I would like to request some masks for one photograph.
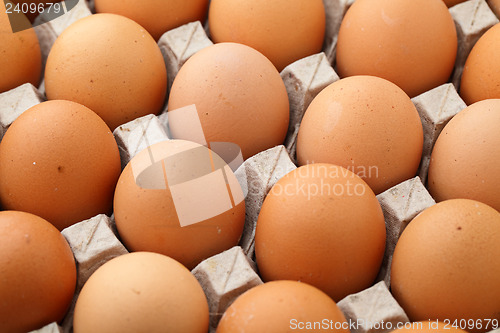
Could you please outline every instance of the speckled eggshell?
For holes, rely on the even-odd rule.
[[[456,319],[482,321],[482,328],[477,324],[467,330],[473,332],[483,332],[492,329],[491,322],[487,330],[486,319],[500,320],[500,288],[498,282],[500,271],[500,213],[491,207],[479,202],[467,199],[454,199],[439,203],[427,209],[410,222],[396,245],[392,263],[391,278],[391,289],[394,296],[412,321],[447,320],[452,322]]]
[[[203,24],[207,13],[209,0],[144,0],[140,1],[128,0],[95,0],[95,6],[97,13],[112,13],[122,15],[135,21],[145,28],[157,41],[162,34],[170,30],[190,22],[199,21]]]
[[[211,36],[215,43],[224,42],[237,42],[253,47],[270,59],[279,71],[291,63],[307,56],[321,52],[325,31],[325,10],[322,0],[212,0],[210,5],[209,18],[209,26]]]
[[[207,300],[203,290],[194,276],[182,265],[169,257],[154,253],[140,252],[120,256],[113,259],[103,265],[95,271],[83,287],[77,300],[74,317],[74,333],[112,332],[129,333],[143,332],[154,333],[206,333],[208,329],[209,314]]]
[[[311,163],[330,163],[339,165],[352,171],[364,179],[376,194],[380,193],[401,182],[415,176],[420,162],[423,144],[423,130],[418,112],[408,96],[396,85],[381,78],[369,76],[356,76],[340,80],[328,86],[316,96],[305,113],[299,132],[297,142],[297,157],[300,165]]]
[[[337,70],[341,77],[357,75],[372,75],[384,78],[398,85],[411,97],[415,96],[447,82],[454,67],[457,50],[457,36],[454,22],[443,0],[356,0],[347,12],[341,24],[338,39],[336,54]]]
[[[500,23],[498,23],[483,34],[472,49],[466,61],[462,75],[460,89],[460,95],[467,104],[471,104],[486,99],[496,99],[500,98],[500,57],[497,56],[500,52]]]
[[[305,283],[294,281],[273,281],[253,288],[238,297],[225,312],[217,328],[217,333],[226,333],[241,332],[250,333],[271,332],[275,333],[288,332],[296,330],[301,331],[307,330],[317,332],[321,331],[349,333],[348,323],[335,302],[327,295],[318,289]]]
[[[207,142],[231,142],[239,145],[245,159],[267,149],[283,143],[288,128],[289,116],[289,102],[285,86],[278,72],[269,60],[259,52],[245,45],[233,43],[221,43],[203,49],[190,58],[181,68],[173,83],[170,94],[168,107],[170,111],[186,106],[194,104],[197,109],[199,119]],[[192,132],[188,131],[182,139],[197,141],[189,136]]]
[[[347,295],[361,291],[371,286],[379,270],[385,248],[385,223],[381,207],[373,192],[363,180],[348,170],[331,164],[310,164],[301,167],[287,174],[274,185],[264,201],[257,223],[255,242],[256,261],[263,280],[296,280],[308,283],[322,290],[337,302]]]
[[[41,103],[29,109],[16,119],[7,131],[0,144],[0,200],[4,209],[27,211],[40,216],[52,223],[60,230],[101,213],[111,214],[113,194],[120,172],[120,158],[117,144],[109,128],[100,117],[84,106],[73,102],[60,100]]]
[[[70,247],[59,231],[47,221],[37,216],[28,213],[13,211],[1,211],[0,217],[0,332],[27,332],[38,329],[53,322],[62,320],[72,300],[76,284],[76,266]]]
[[[485,203],[500,211],[500,176],[500,99],[492,99],[478,102],[471,105],[457,114],[444,128],[437,140],[432,153],[428,177],[428,185],[431,195],[438,201],[456,198],[464,198],[477,200]]]
[[[45,86],[48,99],[66,99],[85,105],[98,114],[108,125],[113,130],[120,125],[144,115],[160,113],[166,94],[167,76],[166,69],[161,51],[155,41],[145,29],[135,22],[123,16],[112,14],[96,14],[81,19],[69,26],[57,39],[48,56],[45,72]]]
[[[10,24],[9,17],[6,13],[5,3],[3,0],[0,4],[0,66],[1,70],[0,81],[0,93],[7,91],[25,83],[30,83],[37,87],[40,81],[42,64],[41,59],[41,51],[37,37],[33,29],[29,29],[14,33]],[[19,21],[29,24],[28,19],[21,13],[12,12],[12,20]]]

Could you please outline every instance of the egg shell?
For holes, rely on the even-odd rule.
[[[388,81],[374,76],[354,76],[337,81],[327,87],[316,96],[307,109],[301,124],[297,140],[297,158],[300,165],[311,163],[330,163],[342,166],[357,174],[367,182],[376,194],[380,193],[401,182],[415,176],[420,162],[423,146],[423,131],[421,121],[417,111],[410,99],[399,87]]]
[[[160,38],[162,34],[181,25],[196,21],[200,21],[203,23],[207,14],[209,0],[144,0],[139,2],[132,0],[119,1],[113,0],[95,0],[96,13],[111,13],[125,16],[135,21],[145,28],[152,36],[156,41]]]
[[[475,103],[458,113],[444,128],[438,138],[432,152],[428,177],[428,185],[430,193],[437,201],[458,198],[474,199],[487,204],[500,211],[500,199],[499,195],[500,183],[500,99],[491,99]]]
[[[387,79],[401,87],[409,96],[413,97],[447,82],[454,67],[457,50],[457,37],[454,21],[446,6],[442,0],[357,0],[349,9],[342,21],[339,32],[336,55],[337,69],[340,77],[359,75],[373,75]]]
[[[0,217],[0,332],[28,332],[62,319],[71,303],[76,284],[76,267],[72,252],[65,239],[56,228],[42,218],[28,213],[13,211],[1,211]]]
[[[116,225],[122,240],[130,251],[150,251],[167,255],[180,262],[190,269],[194,267],[204,259],[237,245],[243,229],[245,218],[245,204],[243,200],[220,214],[189,225],[181,225],[177,207],[179,196],[174,197],[171,189],[173,172],[185,173],[185,183],[200,181],[206,176],[215,175],[212,171],[203,176],[190,178],[188,173],[196,171],[194,166],[198,161],[182,160],[181,154],[202,147],[196,143],[180,140],[171,140],[155,144],[137,154],[125,168],[121,175],[116,188],[114,202],[114,210]],[[172,173],[166,171],[166,181],[169,185],[164,189],[143,186],[138,184],[134,169],[136,165],[152,165],[150,156],[154,156],[155,163],[162,160],[172,166]],[[217,203],[228,195],[219,188],[205,187],[202,182],[198,187],[192,188],[193,193],[201,191],[215,200],[211,203],[190,201],[186,199],[190,204],[189,210],[199,211]],[[238,182],[232,172],[226,172],[228,182]],[[191,193],[183,192],[187,196],[191,196]],[[164,178],[160,181],[165,182]]]
[[[322,47],[325,33],[325,10],[322,0],[276,0],[272,1],[262,0],[211,0],[209,15],[209,26],[211,36],[214,42],[233,42],[245,44],[258,50],[271,60],[280,72],[288,65],[307,56],[320,52]]]
[[[245,45],[233,43],[222,43],[207,47],[193,55],[181,68],[173,83],[169,98],[169,111],[195,104],[206,142],[230,142],[239,145],[245,159],[282,143],[287,132],[289,120],[289,102],[285,86],[278,72],[267,58],[257,51]],[[192,128],[186,126],[182,135],[176,138],[195,141]]]
[[[333,300],[320,290],[305,283],[293,281],[273,281],[253,288],[238,297],[225,312],[220,322],[216,332],[221,333],[243,332],[248,333],[269,332],[282,333],[297,329],[301,330],[309,326],[315,328],[314,332],[325,331],[332,332],[349,332],[348,324],[344,316]],[[337,325],[339,329],[334,329]]]
[[[427,209],[410,222],[397,243],[392,262],[391,283],[392,293],[412,321],[425,320],[445,320],[468,319],[480,320],[493,319],[500,320],[500,289],[498,283],[498,277],[500,273],[500,213],[491,207],[476,201],[465,199],[454,199],[439,203]],[[473,332],[490,330],[484,325],[466,329]]]
[[[61,230],[75,223],[92,217],[100,213],[111,213],[113,194],[120,172],[120,159],[117,145],[111,132],[102,119],[89,109],[77,103],[59,100],[40,103],[27,110],[14,121],[7,131],[0,144],[0,200],[4,209],[19,210],[29,212],[45,218]]]
[[[7,14],[5,4],[13,5],[10,1],[4,2],[3,0],[0,4],[0,67],[2,71],[0,78],[0,93],[10,90],[25,83],[30,83],[37,87],[41,77],[41,70],[42,66],[40,46],[36,35],[33,29],[29,29],[13,33],[9,16],[10,15],[13,22],[19,22],[23,25],[29,25],[29,21],[23,14],[12,11],[12,14]]]
[[[78,20],[63,31],[54,44],[48,56],[45,72],[45,86],[48,99],[66,99],[85,105],[101,116],[112,130],[122,124],[150,113],[155,114],[161,110],[166,95],[167,75],[162,55],[155,41],[145,29],[130,19],[114,14],[96,14]]]
[[[114,332],[119,333],[145,332],[152,333],[160,332],[185,333],[196,333],[207,332],[209,318],[207,301],[201,287],[193,275],[182,265],[169,257],[154,253],[138,252],[120,256],[111,260],[99,268],[89,279],[82,289],[75,306],[74,333]]]
[[[468,105],[486,99],[496,99],[500,98],[500,59],[498,55],[500,52],[500,23],[498,23],[486,31],[473,47],[466,61],[463,71],[460,87],[460,95]]]
[[[371,286],[379,270],[385,248],[385,225],[382,210],[373,192],[363,180],[350,171],[341,167],[329,164],[308,164],[288,173],[275,184],[264,201],[257,222],[255,241],[256,260],[261,275],[264,281],[279,280],[297,280],[311,284],[325,292],[336,301],[352,293],[360,291]]]

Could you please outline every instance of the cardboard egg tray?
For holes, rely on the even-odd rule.
[[[214,331],[224,311],[240,294],[253,287],[263,283],[258,275],[254,255],[255,228],[259,211],[266,195],[274,184],[283,176],[295,168],[295,144],[300,123],[306,109],[312,100],[323,88],[339,79],[332,65],[334,59],[337,35],[343,15],[354,0],[324,0],[327,16],[327,27],[323,52],[301,59],[285,68],[281,74],[289,95],[290,107],[290,124],[284,144],[262,152],[246,160],[235,173],[241,184],[247,191],[246,201],[246,223],[239,245],[203,261],[192,272],[205,291],[210,309],[210,331]],[[417,176],[393,187],[377,196],[384,213],[387,235],[385,255],[379,274],[373,286],[357,294],[348,296],[338,303],[346,318],[354,322],[361,320],[367,324],[351,328],[352,333],[385,332],[384,327],[376,327],[373,323],[392,322],[394,328],[398,322],[409,322],[408,317],[390,293],[390,269],[393,253],[397,240],[408,223],[419,213],[435,203],[425,187],[431,151],[439,134],[448,121],[466,106],[457,92],[464,63],[473,45],[488,28],[499,22],[500,13],[495,14],[486,0],[470,0],[450,8],[457,29],[458,51],[455,68],[450,82],[426,92],[412,99],[421,117],[424,133],[424,145],[421,165]],[[71,332],[74,304],[83,285],[95,270],[110,259],[128,252],[119,239],[112,216],[99,215],[61,231],[73,250],[78,269],[77,287],[72,305],[63,322],[49,325],[34,332]],[[196,52],[212,44],[207,35],[208,29],[199,22],[193,22],[167,32],[161,38],[158,43],[163,55],[168,72],[168,84],[169,90],[180,67]],[[158,116],[148,115],[134,120],[117,128],[114,133],[120,152],[122,168],[140,151],[149,145],[169,139],[168,122],[166,110]],[[40,87],[25,84],[0,95],[0,139],[13,121],[28,108],[45,100],[43,81]],[[65,28],[78,19],[92,14],[92,2],[80,0],[79,4],[71,11],[56,19],[34,27],[40,41],[44,63],[56,38]],[[45,19],[42,15],[36,19],[41,23]]]

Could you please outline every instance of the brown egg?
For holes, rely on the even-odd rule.
[[[13,21],[23,25],[30,25],[28,19],[21,13],[14,12],[11,14],[7,15],[5,5],[8,4],[13,5],[9,2],[0,1],[0,66],[1,70],[0,81],[0,93],[7,91],[25,83],[30,83],[37,87],[40,81],[42,64],[40,46],[36,35],[33,29],[29,29],[13,33],[9,15]]]
[[[255,242],[256,260],[262,277],[265,281],[276,280],[298,280],[316,286],[337,301],[350,294],[361,291],[372,284],[379,270],[385,248],[385,223],[380,205],[372,191],[364,181],[349,170],[331,164],[310,164],[301,167],[287,174],[274,185],[265,200],[259,215],[256,230]]]
[[[420,118],[416,109],[408,96],[394,84],[381,78],[366,76],[356,76],[340,80],[332,84],[319,93],[309,106],[302,121],[297,140],[297,157],[300,165],[311,163],[330,163],[342,166],[352,171],[365,180],[376,194],[380,193],[415,175],[419,166],[423,144],[423,132]]]
[[[45,73],[45,84],[48,99],[66,99],[85,105],[101,116],[112,130],[122,124],[144,115],[158,113],[162,108],[166,93],[166,69],[162,55],[155,41],[144,28],[130,19],[114,14],[95,14],[79,20],[66,29],[57,39],[48,57]]]
[[[460,95],[467,104],[471,104],[484,99],[496,99],[500,98],[500,59],[498,55],[500,52],[500,22],[487,31],[477,42],[472,49],[466,61],[462,75],[460,89]]]
[[[234,42],[244,44],[254,48],[270,59],[279,71],[291,63],[307,56],[321,52],[325,31],[325,9],[321,0],[276,0],[272,1],[262,0],[211,0],[209,15],[209,24],[211,36],[215,43],[226,42]]]
[[[500,211],[500,199],[499,195],[500,181],[500,99],[492,99],[475,103],[458,113],[444,128],[437,140],[432,153],[428,177],[428,184],[430,192],[436,201],[458,198],[474,199],[487,204]]]
[[[140,252],[120,256],[113,259],[103,265],[95,271],[83,287],[76,304],[74,318],[74,333],[112,332],[129,333],[141,332],[156,333],[196,333],[207,332],[209,319],[208,306],[204,292],[195,277],[181,264],[170,258],[156,253]]]
[[[199,119],[207,142],[231,142],[240,146],[245,159],[282,143],[287,132],[289,119],[289,106],[288,97],[285,86],[279,74],[270,61],[260,53],[245,45],[233,43],[221,43],[206,48],[198,52],[186,62],[180,70],[173,83],[169,99],[169,111],[194,104],[197,109]],[[188,126],[183,136],[176,138],[195,141],[195,135]]]
[[[237,298],[229,307],[224,314],[217,328],[217,333],[231,333],[235,332],[250,333],[271,332],[276,333],[308,330],[316,332],[322,331],[335,332],[349,332],[349,324],[335,302],[327,295],[318,289],[305,283],[293,281],[274,281],[260,285],[249,290]]]
[[[231,169],[215,154],[208,149],[196,143],[180,140],[173,140],[157,143],[137,154],[124,169],[115,191],[114,211],[117,228],[122,240],[130,251],[150,251],[167,255],[180,262],[191,270],[204,259],[237,245],[243,229],[245,218],[245,204],[242,190]]]
[[[118,148],[111,131],[97,115],[89,109],[79,104],[68,101],[49,101],[37,105],[24,112],[8,129],[0,145],[0,200],[5,209],[26,211],[41,216],[61,230],[75,223],[92,217],[98,214],[111,212],[114,188],[120,173],[120,158]]]
[[[460,328],[460,324],[453,326],[450,321],[445,322],[441,321],[419,321],[421,322],[405,323],[404,327],[396,329],[391,332],[396,333],[445,333],[449,332],[454,333],[468,333]],[[473,324],[476,325],[476,323]]]
[[[398,85],[411,97],[415,96],[447,82],[453,70],[457,51],[457,37],[454,22],[443,0],[357,0],[347,12],[341,24],[338,39],[336,58],[338,72],[341,77],[357,75],[372,75],[384,78]]]
[[[500,212],[482,203],[466,199],[455,199],[439,203],[427,209],[415,218],[404,231],[396,246],[392,262],[391,283],[392,293],[412,321],[434,319],[453,321],[457,319],[484,321],[490,319],[500,320],[500,288],[498,282],[500,271]],[[466,328],[471,331],[488,331],[484,324],[482,329]]]
[[[205,20],[208,8],[209,0],[144,0],[139,2],[131,0],[120,1],[112,0],[96,0],[95,5],[97,13],[110,13],[122,15],[131,19],[138,23],[142,26],[152,35],[154,39],[158,40],[161,36],[165,32],[190,22],[199,21],[203,24]]]
[[[12,211],[1,211],[0,217],[0,332],[26,332],[38,329],[53,322],[62,320],[72,300],[76,284],[76,267],[72,252],[66,241],[59,231],[44,219],[28,213]]]

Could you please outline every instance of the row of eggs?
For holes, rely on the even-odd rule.
[[[302,167],[284,177],[270,193],[260,215],[256,243],[257,262],[264,280],[298,279],[316,286],[336,301],[371,284],[379,268],[386,240],[383,216],[375,195],[415,175],[420,161],[423,136],[420,120],[410,97],[447,81],[455,62],[456,38],[452,19],[440,0],[420,2],[413,7],[405,1],[356,1],[347,14],[339,35],[337,69],[344,78],[323,90],[308,108],[298,136],[297,157]],[[4,209],[32,212],[61,229],[99,213],[110,213],[113,204],[119,234],[129,250],[165,253],[190,269],[205,258],[237,244],[244,222],[244,203],[206,223],[207,227],[180,228],[167,192],[145,190],[136,185],[130,166],[121,173],[118,149],[110,131],[126,121],[161,110],[166,94],[166,70],[155,40],[135,22],[112,14],[97,14],[73,24],[56,41],[45,67],[45,85],[49,100],[25,112],[11,125],[0,145],[0,198]],[[265,51],[234,43],[219,43],[196,54],[184,65],[175,80],[169,95],[169,110],[195,103],[207,140],[237,142],[246,158],[283,142],[288,126],[288,97],[278,71],[292,61],[322,49],[323,33],[309,33],[303,38],[320,44],[293,59],[278,59]],[[456,281],[473,280],[457,298],[472,294],[480,301],[471,305],[471,318],[494,317],[499,310],[493,284],[495,267],[488,257],[496,258],[498,212],[476,201],[446,201],[419,218],[424,221],[406,232],[394,265],[393,292],[413,320],[427,319],[430,299],[438,310],[429,316],[441,317],[464,314],[464,303],[449,311],[435,300],[444,290],[436,281],[450,282],[446,274],[466,273],[473,261],[474,271],[484,272],[486,261],[493,271],[478,278],[459,276]],[[498,184],[500,101],[489,99],[472,105],[454,117],[437,141],[429,174],[429,187],[435,199],[468,198],[483,202],[498,210]],[[72,297],[75,275],[71,253],[56,230],[36,216],[4,211],[5,260],[12,262],[16,252],[45,263],[46,274],[63,284],[43,288],[32,282],[33,290],[23,293],[18,285],[2,284],[5,298],[21,302],[3,302],[5,330],[30,329],[61,318]],[[382,46],[383,52],[407,60],[419,70],[413,75],[405,65],[394,73],[409,80],[408,84],[382,72],[384,60],[395,68],[397,61],[347,45],[357,40],[356,47],[378,42],[390,32],[377,33],[378,37],[349,34],[370,29],[365,13],[374,13],[370,5],[379,6],[381,24],[388,28],[412,20],[394,17],[397,12],[420,18],[417,10],[435,8],[436,17],[429,16],[430,34],[439,36],[432,22],[442,23],[444,32],[434,46],[417,49],[436,51],[447,60],[417,67],[409,55],[426,58],[405,45],[390,53]],[[477,64],[496,48],[495,41],[499,28],[495,25],[475,46],[465,69],[461,93],[468,103],[495,97],[494,57],[484,65]],[[75,318],[75,331],[96,331],[90,324],[113,325],[113,320],[91,318],[92,313],[104,313],[97,300],[111,284],[117,284],[116,276],[133,276],[128,261],[120,273],[104,267],[91,281],[84,294]],[[279,190],[300,187],[300,182],[322,186],[326,180],[332,189],[352,180],[364,195],[319,195],[309,200],[294,190],[291,195]],[[414,267],[427,267],[437,249],[428,244],[442,244],[443,238],[456,246],[478,239],[479,252],[465,252],[453,247],[444,259],[455,261],[460,270],[445,271],[438,262],[419,275]],[[169,272],[179,270],[179,276],[167,287],[181,289],[178,281],[185,280],[200,296],[200,289],[178,264],[158,256],[144,254],[121,259],[144,263],[150,259]],[[244,9],[241,15],[258,8],[257,4],[229,6],[222,1],[212,1],[213,8],[229,10],[236,23],[224,18],[220,34],[234,35],[238,28],[247,32],[249,24],[235,14],[236,8]],[[41,300],[61,293],[61,302],[53,302],[57,310],[33,302],[28,310],[18,296],[35,295],[42,289]],[[332,164],[348,167],[376,167],[376,173],[358,177]],[[184,305],[200,311],[199,331],[206,330],[207,314],[202,296],[196,305]],[[54,249],[42,250],[34,245],[42,234],[50,233]],[[20,259],[9,273],[7,281],[17,280],[27,270]],[[430,271],[434,274],[430,296],[420,293]],[[431,221],[451,221],[458,235]],[[26,69],[33,76],[37,68],[11,64],[6,70]],[[368,66],[370,59],[378,72],[358,71],[360,64]],[[339,258],[357,257],[340,271]],[[10,244],[17,250],[21,244],[35,252],[9,251]],[[325,26],[323,21],[307,17],[307,23]],[[210,29],[214,41],[234,41],[218,39],[215,25]],[[30,320],[18,317],[22,311],[32,311]],[[176,322],[196,324],[179,318],[182,308],[175,313]],[[168,150],[180,142],[173,141],[158,149]],[[415,251],[429,251],[416,262]],[[174,309],[184,302],[179,298],[170,304]],[[424,79],[426,69],[438,78]],[[303,14],[305,7],[286,5]],[[273,42],[269,44],[287,50],[286,45]],[[151,318],[151,308],[139,317]],[[331,252],[343,254],[334,262]],[[308,44],[292,41],[293,48]],[[329,315],[340,321],[336,309]],[[423,234],[429,234],[429,242],[422,242]],[[308,2],[307,8],[321,8]],[[423,34],[420,19],[418,37]],[[58,270],[63,277],[52,277]],[[48,311],[37,317],[41,308]],[[53,257],[53,267],[46,261]],[[339,244],[334,252],[331,243]],[[463,236],[463,243],[454,240]],[[353,54],[343,53],[353,48]]]
[[[150,37],[157,41],[164,32],[188,22],[205,20],[209,4],[207,0],[193,0],[186,3],[178,1],[150,1],[140,5],[130,1],[123,3],[107,0],[96,0],[95,6],[98,13],[113,13],[128,17],[142,25],[144,34],[138,32],[139,27],[104,19],[92,18],[90,22],[76,24],[58,40],[47,69],[46,80],[53,81],[47,91],[49,99],[72,98],[91,108],[103,117],[112,129],[130,119],[136,111],[143,114],[158,113],[165,97],[163,65],[158,57],[158,51]],[[374,2],[364,0],[354,2],[341,22],[337,45],[336,66],[341,77],[356,75],[372,75],[385,78],[401,87],[412,98],[447,81],[453,69],[457,50],[457,41],[454,21],[443,2],[430,0],[415,1],[410,4],[386,0]],[[250,46],[265,55],[279,71],[296,60],[321,51],[326,31],[325,15],[331,15],[320,0],[287,2],[281,1],[265,2],[215,0],[210,3],[208,25],[213,42],[235,42]],[[38,41],[33,30],[2,36],[2,64],[6,71],[0,82],[0,91],[5,91],[26,82],[38,85],[42,71]],[[498,96],[495,77],[486,75],[496,68],[498,45],[494,41],[500,28],[496,27],[488,31],[472,52],[466,65],[462,86],[462,96],[468,104],[481,100]],[[115,88],[117,106],[106,104],[102,97],[93,103],[85,96],[90,88],[76,90],[64,86],[78,70],[86,85],[90,79],[97,79],[93,89]],[[129,102],[124,85],[145,83],[150,79],[154,79],[140,90],[136,87],[131,94],[146,104],[140,112],[134,104],[126,108],[119,106]],[[2,30],[10,32],[9,22],[27,20],[21,12],[2,16]],[[133,74],[141,74],[135,79],[120,70],[124,66],[132,70]],[[100,81],[119,73],[123,80]],[[100,53],[107,42],[113,45],[106,54]],[[496,11],[500,4],[495,0],[489,0]],[[93,66],[82,71],[85,60]],[[463,1],[444,1],[450,6]],[[66,58],[73,58],[71,65],[63,63]],[[113,117],[105,114],[122,113]],[[79,30],[85,30],[86,34],[80,35]],[[144,65],[135,64],[142,59]],[[101,47],[92,44],[100,41]],[[150,78],[146,73],[156,73]],[[113,96],[108,90],[104,95]],[[79,36],[77,41],[71,37]]]

